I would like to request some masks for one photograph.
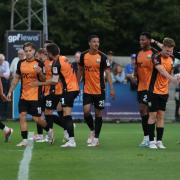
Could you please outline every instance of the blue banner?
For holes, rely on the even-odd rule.
[[[116,94],[115,98],[110,97],[110,89],[107,83],[106,88],[106,93],[105,108],[103,112],[103,118],[106,120],[114,120],[112,119],[119,120],[133,120],[140,119],[140,116],[138,110],[137,94],[136,91],[132,91],[129,84],[117,83],[113,83]],[[84,119],[83,114],[83,86],[81,82],[80,86],[81,90],[79,95],[75,100],[72,114],[74,119]],[[19,117],[18,108],[18,102],[20,94],[20,84],[18,84],[14,92],[13,97],[13,119],[17,119]]]
[[[138,111],[137,93],[136,91],[132,91],[130,88],[130,84],[128,82],[127,84],[121,83],[115,83],[113,84],[115,91],[116,95],[113,99],[110,95],[110,89],[107,83],[106,86],[106,93],[105,108],[103,112],[103,117],[108,120],[115,119],[119,120],[120,119],[129,120],[133,120],[140,119],[139,110]],[[73,117],[76,119],[83,119],[83,96],[82,83],[80,87],[81,89],[79,96],[76,98],[73,109]]]

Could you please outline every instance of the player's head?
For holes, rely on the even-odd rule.
[[[97,51],[99,47],[99,43],[100,45],[99,40],[99,36],[97,35],[90,35],[88,39],[90,49],[94,51]]]
[[[42,47],[46,48],[48,44],[53,43],[55,43],[51,40],[45,40],[44,42],[44,46]]]
[[[146,49],[150,46],[151,40],[151,34],[148,32],[143,32],[140,34],[139,41],[140,46],[142,49]]]
[[[49,59],[54,60],[56,60],[60,53],[60,50],[58,46],[54,43],[49,43],[46,48]]]
[[[163,55],[167,57],[170,56],[174,55],[173,54],[173,51],[175,46],[175,42],[172,38],[166,37],[163,39],[163,44],[162,51]]]
[[[47,52],[45,48],[40,48],[40,50],[39,48],[35,54],[35,58],[38,59],[43,62],[47,59]]]
[[[36,51],[36,48],[34,44],[30,42],[28,42],[23,45],[23,49],[25,53],[26,57],[28,60],[33,59]]]

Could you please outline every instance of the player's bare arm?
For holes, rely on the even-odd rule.
[[[42,69],[41,67],[37,66],[33,68],[35,69],[35,70],[39,76],[39,80],[42,82],[46,81],[46,76],[43,74]]]
[[[50,80],[47,80],[44,82],[37,81],[31,82],[31,87],[44,86],[54,85],[58,83],[57,82],[53,82],[51,78]]]
[[[20,79],[20,75],[16,74],[13,79],[11,83],[11,85],[8,93],[7,96],[8,101],[12,100],[11,99],[11,96],[13,91],[18,83]]]
[[[154,39],[151,39],[151,43],[154,44],[156,44],[161,50],[163,46],[163,44],[159,42]]]
[[[159,72],[159,73],[165,77],[166,78],[175,83],[179,83],[179,81],[177,77],[173,76],[167,72],[163,66],[161,65],[156,65],[155,67]]]

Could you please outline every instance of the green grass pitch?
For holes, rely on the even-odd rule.
[[[77,148],[71,149],[64,149],[60,148],[63,133],[62,130],[55,125],[55,132],[56,140],[54,144],[50,145],[46,143],[34,143],[32,158],[29,173],[29,180],[153,180],[178,180],[180,177],[180,145],[176,144],[176,141],[180,140],[180,124],[165,124],[164,144],[167,146],[167,150],[152,150],[145,148],[139,148],[138,145],[142,139],[141,125],[137,123],[124,124],[103,124],[103,125],[99,147],[91,148],[86,146],[86,141],[88,133],[88,129],[84,123],[76,124],[75,135],[76,133]],[[12,127],[14,131],[11,142],[7,143],[3,142],[2,131],[0,138],[0,180],[16,180],[18,172],[19,164],[23,155],[23,148],[17,148],[15,145],[21,140],[20,136],[19,125],[17,122],[8,122],[7,124]],[[35,124],[33,122],[29,122],[29,130],[36,132]]]

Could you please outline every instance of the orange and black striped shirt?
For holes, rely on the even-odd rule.
[[[59,56],[59,58],[58,60],[53,62],[52,71],[54,76],[55,75],[59,75],[59,78],[61,82],[63,87],[63,91],[67,92],[78,91],[79,91],[79,87],[75,71],[73,70],[72,65],[69,61],[65,56]]]
[[[173,67],[174,57],[164,57],[160,54],[156,54],[155,56],[154,54],[153,61],[154,66],[153,70],[150,84],[149,89],[150,92],[156,94],[164,95],[168,94],[169,88],[169,79],[168,79],[159,73],[155,66],[160,65],[162,65],[166,71],[170,74],[171,74]]]
[[[97,53],[93,54],[92,55],[89,51],[85,51],[85,52],[81,54],[80,61],[79,65],[84,68],[84,93],[91,94],[102,94],[102,90],[103,92],[105,89],[104,71],[108,68],[110,68],[110,64],[108,60],[106,55],[103,53],[98,51]]]
[[[62,94],[62,86],[61,82],[59,82],[55,85],[45,85],[44,88],[44,95],[46,96],[52,93],[56,95],[58,95]],[[52,69],[53,61],[48,59],[46,59],[44,63],[45,72],[46,76],[46,81],[50,80],[52,77]]]
[[[38,66],[42,68],[43,70],[43,66],[44,66],[42,62],[36,59],[35,59],[31,61],[27,61],[26,59],[24,60],[19,61],[17,65],[17,69],[16,73],[21,76],[21,90],[20,99],[22,99],[30,101],[36,101],[40,99],[42,95],[42,87],[32,87],[31,84],[33,82],[39,80],[39,77],[34,68],[36,66]]]
[[[152,49],[150,49],[145,51],[143,50],[139,51],[136,58],[136,73],[138,81],[138,91],[146,91],[150,88],[149,87],[150,82],[153,69],[152,55],[156,52]]]

